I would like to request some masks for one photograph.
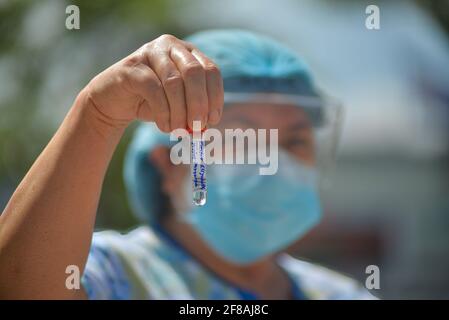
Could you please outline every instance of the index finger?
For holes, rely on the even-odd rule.
[[[194,57],[201,63],[206,73],[206,84],[208,100],[209,109],[208,122],[214,125],[218,123],[221,119],[222,111],[224,100],[224,95],[223,82],[220,71],[218,67],[214,62],[198,49],[194,48],[191,52]]]

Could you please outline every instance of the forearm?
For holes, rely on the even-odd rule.
[[[107,118],[96,112],[85,95],[81,93],[71,110],[52,139],[38,158],[16,190],[0,218],[0,298],[70,298],[73,292],[65,288],[66,270],[67,265],[77,265],[82,273],[88,255],[101,188],[107,166],[124,129],[111,127]]]

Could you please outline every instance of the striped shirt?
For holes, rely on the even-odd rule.
[[[85,270],[82,278],[82,282],[89,299],[245,299],[258,299],[257,295],[241,289],[222,279],[195,259],[185,250],[165,233],[160,230],[144,226],[136,229],[126,234],[121,234],[114,231],[95,232]],[[374,299],[372,295],[355,281],[347,277],[320,266],[296,259],[284,253],[279,257],[278,264],[291,279],[293,290],[293,296],[297,299]]]

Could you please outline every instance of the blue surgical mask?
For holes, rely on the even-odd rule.
[[[300,163],[283,151],[279,151],[279,165],[277,173],[273,175],[259,175],[258,165],[210,165],[208,169],[208,200],[205,206],[192,208],[186,217],[201,236],[215,251],[228,260],[240,264],[248,264],[285,248],[298,239],[318,223],[321,215],[321,211],[317,187],[317,174],[315,169]]]

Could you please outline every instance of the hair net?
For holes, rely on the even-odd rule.
[[[197,47],[218,65],[222,74],[226,100],[226,92],[241,92],[245,93],[262,92],[272,92],[292,94],[314,97],[319,97],[307,66],[297,54],[275,41],[264,36],[241,30],[211,30],[194,34],[186,39]],[[159,214],[165,210],[165,197],[160,188],[161,180],[156,168],[149,161],[148,153],[157,146],[164,145],[170,146],[169,135],[159,131],[155,125],[146,123],[139,126],[129,147],[126,155],[124,171],[124,177],[130,203],[136,215],[144,221],[151,224],[157,219]]]

